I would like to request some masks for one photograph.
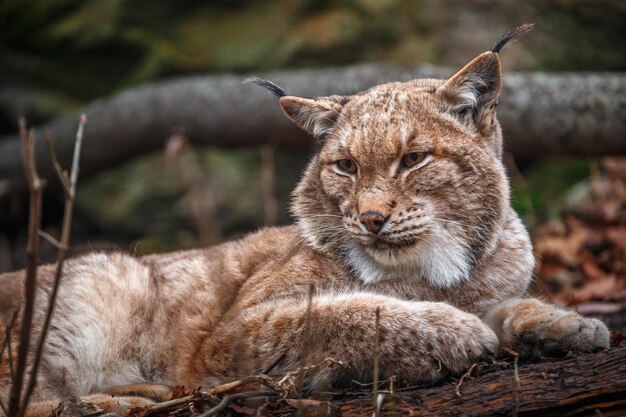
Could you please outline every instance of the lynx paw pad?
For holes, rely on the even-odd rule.
[[[517,343],[515,347],[523,357],[560,356],[564,355],[570,351],[577,352],[592,352],[609,347],[609,332],[605,324],[596,319],[586,318],[572,312],[564,312],[556,311],[545,315],[545,319],[539,321],[529,328],[525,329],[517,338]]]

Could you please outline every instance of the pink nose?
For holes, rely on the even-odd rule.
[[[386,220],[383,214],[377,211],[366,211],[368,212],[361,213],[359,219],[364,226],[365,226],[367,230],[374,234],[378,234],[382,228]]]

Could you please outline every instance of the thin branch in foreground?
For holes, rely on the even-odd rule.
[[[70,186],[67,177],[64,173],[62,168],[58,160],[57,154],[53,144],[52,139],[48,131],[44,135],[44,140],[46,144],[49,154],[51,160],[56,174],[58,179],[62,186],[65,193],[68,194],[70,193]]]
[[[9,322],[5,329],[5,335],[2,347],[0,347],[0,365],[6,348],[7,352],[7,356],[8,364],[11,380],[13,379],[13,359],[12,350],[10,345],[11,341],[11,333],[15,324],[19,312],[19,308],[16,308],[13,313]],[[1,397],[0,398],[0,407],[6,416],[8,414],[8,410]]]
[[[457,397],[461,398],[462,396],[460,390],[461,385],[462,385],[465,378],[471,375],[473,371],[478,365],[478,363],[474,363],[467,372],[463,375],[462,375],[457,384],[455,387],[455,393]]]
[[[310,336],[311,328],[311,314],[315,287],[312,283],[309,288],[305,318],[305,322],[302,345],[300,369],[297,386],[297,391],[300,398],[303,398],[304,383],[306,370],[306,363],[310,352],[311,334]]]
[[[517,417],[519,413],[520,405],[520,393],[519,393],[521,385],[520,384],[520,380],[519,376],[518,365],[519,355],[514,357],[514,383],[512,388],[512,392],[514,401],[514,408],[511,416]]]
[[[253,376],[246,377],[242,379],[223,384],[215,387],[210,391],[211,394],[216,395],[220,395],[226,393],[235,389],[239,389],[245,385],[256,384],[264,384],[273,387],[273,381],[270,377],[263,375],[251,375]]]
[[[211,393],[201,391],[197,391],[192,394],[187,396],[163,402],[150,405],[143,409],[135,415],[142,417],[147,417],[151,415],[161,415],[165,412],[190,403],[201,403],[210,401],[217,402],[217,398]],[[133,416],[133,413],[129,414]]]
[[[376,310],[375,323],[375,335],[374,352],[373,375],[373,400],[374,416],[378,417],[380,412],[380,408],[378,405],[378,396],[379,372],[380,338],[380,306],[377,306]]]
[[[262,372],[262,375],[267,375],[285,360],[287,355],[283,353]]]
[[[87,117],[85,113],[81,114],[78,128],[76,136],[73,158],[70,177],[70,185],[71,197],[74,198],[76,185],[79,171],[79,162],[82,145],[83,135],[84,131],[84,127],[87,123]]]
[[[59,288],[63,271],[63,267],[69,247],[69,241],[75,197],[75,192],[78,175],[80,154],[83,137],[84,127],[87,122],[86,114],[81,115],[77,132],[72,165],[70,176],[69,189],[65,188],[65,201],[62,228],[61,236],[58,247],[57,260],[55,275],[52,291],[49,298],[44,323],[42,327],[38,342],[28,383],[20,409],[20,413],[15,415],[18,417],[23,417],[27,406],[34,390],[36,384],[38,371],[43,353],[43,349],[54,311]],[[59,165],[58,174],[62,172]],[[53,150],[49,153],[56,156]],[[53,149],[50,142],[49,149]],[[62,173],[59,177],[61,179],[63,177]]]
[[[19,307],[14,312],[9,325],[7,326],[5,335],[5,344],[2,349],[0,353],[0,359],[4,352],[5,345],[6,346],[8,359],[8,363],[11,380],[13,379],[14,371],[14,359],[11,342],[12,337],[11,336],[12,331],[19,312]]]
[[[2,345],[0,348],[0,365],[2,362],[2,358],[4,354],[4,350],[8,348],[10,339],[10,335],[12,331],[19,312],[19,308],[16,308],[13,313],[10,320],[8,325],[5,328],[5,337]],[[12,365],[9,360],[9,366],[11,367]]]
[[[229,395],[224,397],[220,402],[220,403],[206,412],[199,415],[198,417],[209,417],[214,416],[225,410],[231,402],[242,399],[247,399],[259,397],[271,397],[278,396],[278,393],[276,391],[266,390],[261,391],[252,391],[248,392]]]
[[[270,385],[271,387],[280,391],[285,395],[290,392],[294,391],[294,387],[297,387],[297,380],[302,374],[312,370],[316,370],[326,366],[338,366],[345,367],[346,364],[331,357],[328,357],[323,360],[315,364],[306,366],[305,368],[301,368],[297,370],[285,373],[278,381],[273,381]]]
[[[46,232],[42,230],[38,230],[38,235],[52,245],[58,249],[61,249],[61,243],[52,236]]]
[[[27,264],[24,291],[24,305],[19,340],[19,346],[17,354],[17,362],[11,380],[11,388],[9,396],[8,417],[22,417],[24,412],[23,405],[20,401],[30,346],[31,332],[35,300],[38,253],[38,231],[40,227],[42,194],[45,182],[39,178],[35,162],[35,136],[34,131],[27,132],[26,121],[21,117],[18,121],[22,148],[22,160],[29,193],[29,212],[28,237],[26,251]]]

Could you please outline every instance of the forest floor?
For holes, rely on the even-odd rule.
[[[626,164],[623,159],[605,159],[602,163],[602,171],[594,174],[588,182],[582,185],[579,193],[581,197],[569,208],[563,212],[561,218],[541,225],[534,229],[533,238],[537,262],[535,286],[532,291],[540,296],[546,296],[555,303],[571,307],[582,314],[598,316],[608,321],[609,326],[624,332],[626,324],[623,313],[626,302]]]

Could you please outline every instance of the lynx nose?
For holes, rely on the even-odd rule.
[[[365,226],[367,230],[374,234],[378,234],[382,228],[386,220],[383,214],[377,211],[366,211],[368,212],[361,213],[359,219],[364,226]]]

